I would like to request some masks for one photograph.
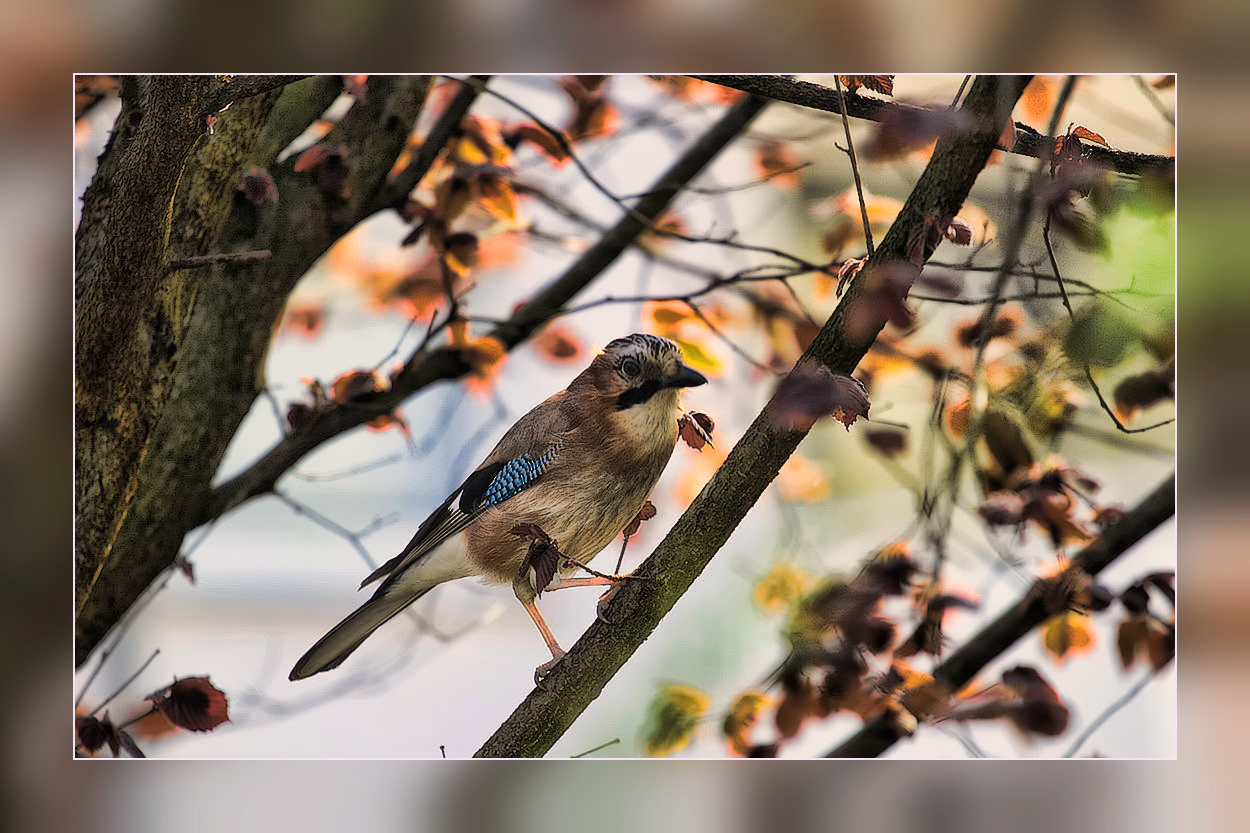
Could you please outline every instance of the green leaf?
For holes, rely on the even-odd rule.
[[[1141,331],[1137,324],[1118,308],[1110,304],[1095,300],[1076,311],[1071,325],[1065,337],[1063,347],[1065,353],[1073,363],[1079,366],[1104,367],[1113,367],[1124,357],[1129,348],[1141,339]]]

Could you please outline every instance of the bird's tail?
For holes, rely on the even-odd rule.
[[[333,628],[305,653],[290,672],[289,680],[293,681],[303,679],[323,671],[336,668],[376,630],[432,588],[428,588],[414,596],[402,593],[391,595],[376,595]]]

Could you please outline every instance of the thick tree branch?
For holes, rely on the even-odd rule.
[[[783,76],[751,75],[699,75],[692,77],[779,101],[825,112],[842,113],[836,89]],[[1083,145],[1084,156],[1099,166],[1125,174],[1139,175],[1152,171],[1171,175],[1175,168],[1175,157],[1147,154],[1105,148],[1087,143]],[[1016,122],[1014,144],[1010,153],[1037,158],[1046,158],[1053,153],[1055,140]],[[904,102],[895,102],[853,94],[846,97],[846,116],[878,121],[884,108],[923,109]]]
[[[710,562],[808,432],[781,430],[770,419],[770,405],[758,416],[699,495],[636,574],[652,580],[627,583],[610,604],[605,617],[616,625],[595,621],[563,659],[475,754],[479,757],[530,757],[544,755],[637,649]],[[995,146],[1001,128],[1029,78],[1025,77],[979,77],[973,84],[962,109],[968,118],[968,132],[939,141],[928,165],[866,270],[906,258],[908,236],[923,218],[957,213]],[[850,373],[866,353],[885,322],[882,317],[858,333],[849,332],[846,313],[873,290],[862,272],[799,362],[824,365],[837,372]]]
[[[200,217],[207,205],[220,204],[231,210],[227,219],[205,234],[204,223],[174,223],[165,254],[174,262],[202,253],[214,237],[213,251],[223,254],[268,250],[269,260],[224,262],[169,274],[160,297],[166,326],[148,339],[149,352],[168,361],[168,399],[152,411],[156,421],[138,459],[122,514],[112,529],[120,557],[106,560],[108,552],[85,551],[97,561],[85,569],[80,559],[76,657],[80,664],[152,581],[173,563],[192,516],[207,498],[212,478],[231,439],[253,403],[273,327],[294,284],[331,245],[365,216],[345,216],[345,201],[318,188],[314,176],[295,171],[291,158],[271,169],[279,199],[255,204],[235,191],[246,155],[265,120],[252,124],[249,139],[242,141],[233,126],[264,102],[273,107],[276,90],[244,99],[219,115],[215,134],[189,160],[172,209],[174,219]],[[352,170],[354,193],[368,203],[393,163],[421,109],[428,78],[403,78],[380,83],[368,111],[376,129],[358,131],[348,137],[349,153],[361,163]],[[284,120],[259,150],[270,160],[280,136],[291,136],[294,116],[315,120],[339,82],[294,84],[291,106],[277,108]],[[219,142],[236,150],[227,164],[205,165],[201,157]],[[95,298],[78,312],[108,315],[116,305],[111,298]],[[79,466],[80,483],[90,484],[109,468],[94,464]],[[159,238],[150,227],[134,227],[127,232],[142,238]],[[113,191],[113,202],[130,203],[135,197],[130,190]],[[99,367],[81,363],[79,378],[94,379]],[[129,400],[114,392],[112,401],[125,405]]]
[[[198,275],[168,273],[167,260],[206,254],[227,213],[240,159],[256,137],[276,94],[254,96],[220,117],[218,132],[208,135],[203,116],[219,83],[210,77],[127,77],[122,82],[122,112],[90,186],[86,189],[76,241],[75,313],[76,331],[76,595],[80,607],[111,552],[138,483],[139,473],[155,426],[171,392],[179,338],[194,299]]]
[[[954,691],[964,686],[990,662],[1008,650],[1019,640],[1044,623],[1049,614],[1040,593],[1028,592],[1019,601],[945,659],[932,674]],[[1175,514],[1175,475],[1172,475],[1131,510],[1073,557],[1070,563],[1095,576]],[[887,713],[868,723],[850,739],[828,753],[825,757],[877,757],[901,738],[894,717]]]
[[[305,75],[235,75],[231,76],[217,77],[215,87],[208,99],[206,112],[215,112],[226,106],[247,98],[283,88],[291,84],[309,77]]]

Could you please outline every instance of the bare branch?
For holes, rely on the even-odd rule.
[[[835,90],[821,85],[778,76],[730,75],[692,76],[693,77],[783,102],[831,113],[842,113]],[[1089,146],[1084,148],[1087,158],[1094,163],[1123,174],[1138,175],[1151,171],[1170,173],[1176,168],[1174,157]],[[1054,136],[1045,136],[1023,125],[1016,123],[1014,145],[1010,153],[1038,158],[1047,158],[1053,153]],[[845,111],[848,116],[878,121],[883,107],[913,108],[913,105],[854,95],[848,98]]]

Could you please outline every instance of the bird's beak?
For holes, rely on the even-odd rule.
[[[707,383],[707,378],[697,371],[683,363],[679,365],[677,372],[666,380],[663,387],[668,388],[681,388],[698,386]]]

